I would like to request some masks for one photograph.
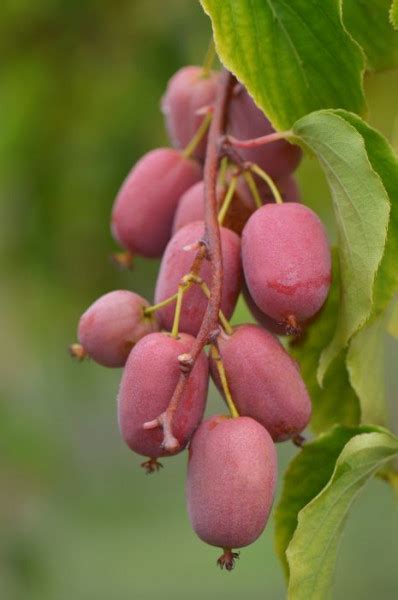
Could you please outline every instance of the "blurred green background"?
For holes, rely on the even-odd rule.
[[[135,160],[148,149],[166,142],[158,101],[171,74],[183,64],[201,62],[210,37],[209,23],[196,2],[141,0],[2,0],[0,13],[0,337],[0,599],[58,600],[193,599],[285,598],[283,576],[273,549],[272,524],[256,544],[244,550],[235,573],[222,573],[214,567],[218,551],[201,543],[190,530],[184,504],[185,455],[164,462],[166,468],[156,476],[146,477],[139,468],[140,458],[132,455],[120,441],[117,427],[115,403],[120,371],[103,369],[93,363],[78,364],[67,357],[67,345],[74,340],[78,316],[97,296],[114,288],[131,288],[151,297],[157,264],[138,259],[133,273],[119,273],[107,260],[114,247],[108,228],[110,209],[119,184]],[[398,524],[392,496],[385,484],[374,480],[359,499],[347,525],[337,568],[335,598],[378,599],[397,599]],[[398,74],[388,73],[367,80],[371,120],[392,140],[397,112]],[[330,203],[323,178],[315,161],[306,160],[298,173],[308,205],[315,207],[331,228]],[[279,447],[281,472],[296,451],[289,443]],[[398,381],[389,377],[389,399],[397,400]],[[388,361],[396,367],[396,346],[389,340]],[[208,412],[222,411],[220,399],[212,397]],[[237,318],[246,319],[242,306]]]

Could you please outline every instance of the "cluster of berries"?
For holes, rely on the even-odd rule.
[[[295,334],[320,310],[328,294],[331,278],[331,255],[324,227],[314,212],[301,203],[293,173],[301,160],[301,149],[280,138],[264,146],[248,143],[225,155],[219,162],[217,196],[223,272],[219,327],[208,340],[209,354],[201,348],[193,362],[191,354],[211,296],[211,266],[202,241],[204,233],[204,197],[203,164],[206,158],[206,140],[220,84],[220,73],[189,65],[176,73],[170,80],[161,104],[173,148],[159,148],[148,153],[132,168],[118,194],[113,208],[111,227],[114,238],[127,252],[150,258],[162,257],[153,305],[132,291],[113,291],[99,298],[80,318],[77,343],[70,348],[79,359],[87,355],[104,366],[124,367],[118,398],[118,412],[121,435],[131,450],[149,459],[143,464],[149,473],[161,467],[157,459],[180,452],[189,445],[187,488],[188,513],[194,530],[203,541],[224,549],[218,563],[230,571],[238,554],[232,550],[253,543],[265,527],[272,504],[277,476],[275,442],[298,438],[310,420],[311,402],[297,365],[276,336]],[[274,133],[271,125],[239,82],[235,82],[228,105],[225,131],[230,140],[261,138]],[[231,416],[217,415],[203,421],[210,374],[228,405]],[[233,328],[229,323],[241,291],[258,325],[243,324]]]

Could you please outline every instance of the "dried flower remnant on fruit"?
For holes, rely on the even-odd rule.
[[[224,547],[224,552],[217,560],[217,565],[222,569],[229,571],[233,570],[235,566],[235,562],[240,556],[240,552],[234,552],[230,549]]]
[[[164,468],[162,463],[161,463],[156,459],[158,458],[149,458],[148,460],[142,463],[141,462],[141,467],[145,470],[146,474],[152,474],[159,471],[160,469]]]

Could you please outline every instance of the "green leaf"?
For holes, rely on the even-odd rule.
[[[393,26],[397,31],[398,29],[398,0],[393,0],[393,2],[390,9],[390,21]]]
[[[348,343],[351,338],[364,324],[371,315],[375,277],[384,253],[390,209],[388,196],[381,180],[369,161],[364,139],[353,125],[335,111],[319,111],[300,119],[293,127],[293,131],[317,156],[326,174],[332,195],[338,235],[341,290],[340,307],[336,329],[333,337],[321,356],[318,374],[320,382],[333,361]]]
[[[232,71],[247,88],[257,104],[266,114],[277,128],[287,129],[299,118],[313,111],[324,108],[344,108],[361,114],[365,108],[362,84],[362,77],[364,66],[364,57],[360,48],[348,34],[342,24],[340,0],[288,0],[200,0],[204,10],[211,18],[218,55],[225,66]]]
[[[325,487],[332,475],[337,459],[346,443],[355,435],[371,430],[366,428],[336,426],[330,431],[318,437],[315,441],[305,444],[301,451],[296,456],[290,464],[284,476],[284,483],[280,501],[275,511],[275,543],[277,552],[285,571],[287,577],[289,574],[289,568],[286,556],[286,551],[297,525],[299,512]]]
[[[337,251],[334,251],[333,260],[333,281],[326,303],[317,319],[309,326],[303,338],[290,344],[290,352],[299,363],[301,368],[301,373],[308,389],[312,403],[311,429],[317,433],[325,431],[335,424],[350,425],[358,425],[360,420],[360,413],[358,399],[350,384],[347,369],[345,363],[345,352],[341,353],[333,362],[325,378],[321,388],[316,376],[320,356],[327,340],[331,339],[335,330],[339,305],[339,280]]]
[[[362,422],[386,424],[387,415],[385,393],[383,354],[383,337],[385,326],[385,319],[384,315],[392,300],[398,291],[398,270],[396,265],[398,253],[398,160],[391,147],[381,134],[370,127],[355,115],[342,111],[336,111],[339,115],[356,128],[363,139],[369,160],[373,169],[379,176],[389,196],[391,207],[385,250],[375,281],[372,310],[369,320],[361,330],[355,334],[351,342],[347,357],[347,366],[350,376],[351,384],[355,390],[361,405],[361,418]]]
[[[387,431],[375,429],[372,433],[359,433],[350,439],[340,453],[331,479],[298,514],[298,523],[286,553],[290,571],[288,597],[292,600],[324,600],[329,597],[337,550],[343,527],[352,503],[369,479],[392,458],[398,455],[398,439]],[[299,476],[290,474],[289,484],[290,490],[295,486],[306,487],[306,476],[299,472]],[[306,473],[323,467],[319,460],[314,464],[313,470],[307,455]],[[334,436],[343,434],[336,430],[332,434],[334,442]],[[295,472],[299,471],[296,463]],[[314,484],[312,493],[316,492]],[[329,470],[330,462],[326,461]],[[300,503],[296,501],[296,509]],[[299,456],[296,460],[301,461]]]
[[[389,334],[397,339],[398,339],[398,301],[395,301],[392,307],[390,316],[389,317],[388,321],[387,330]]]
[[[374,316],[381,314],[388,306],[398,290],[398,271],[397,267],[398,245],[398,159],[392,147],[382,135],[355,115],[344,111],[335,112],[353,126],[363,138],[367,155],[373,169],[379,176],[388,195],[391,207],[386,244],[382,260],[376,276],[372,312]]]
[[[391,0],[343,0],[343,20],[348,30],[364,51],[367,59],[367,67],[372,70],[382,70],[398,67],[398,33],[394,31],[389,20],[389,15]]]
[[[347,366],[351,384],[360,400],[361,414],[361,422],[366,423],[371,423],[383,425],[387,423],[387,412],[385,394],[384,343],[385,321],[384,317],[380,316],[362,329],[353,337],[347,355]]]

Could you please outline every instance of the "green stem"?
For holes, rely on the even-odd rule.
[[[203,74],[204,78],[209,76],[216,58],[216,51],[213,37],[211,37],[206,54],[204,59],[203,66]]]
[[[256,164],[252,164],[249,169],[256,174],[268,184],[273,195],[277,204],[283,204],[283,200],[279,191],[271,177]]]
[[[251,193],[255,203],[256,207],[257,208],[261,208],[263,204],[255,181],[253,176],[250,172],[246,171],[243,174],[243,175]]]
[[[218,215],[218,219],[220,226],[222,225],[229,208],[235,192],[237,184],[237,176],[233,176],[229,184],[227,192],[224,199],[220,210]]]
[[[218,180],[220,185],[224,185],[226,180],[226,175],[228,167],[228,157],[222,157],[218,175]]]
[[[232,418],[240,417],[238,411],[233,401],[230,389],[229,387],[225,370],[220,354],[216,346],[212,344],[211,349],[211,353],[212,357],[215,362],[219,376],[226,402]]]
[[[181,314],[182,305],[184,293],[186,289],[186,284],[180,284],[178,288],[174,317],[172,329],[171,336],[177,339],[178,337],[179,325]]]
[[[194,135],[188,144],[185,148],[182,153],[183,157],[190,158],[195,150],[202,140],[206,134],[210,124],[212,117],[212,113],[209,111],[204,117],[199,127]]]
[[[159,303],[145,308],[144,311],[144,316],[149,316],[153,313],[162,308],[169,305],[177,300],[178,292],[177,293],[167,298],[163,301]]]
[[[233,331],[233,329],[229,322],[226,318],[220,308],[219,313],[219,319],[222,326],[225,331],[228,335],[232,335]],[[202,290],[205,294],[208,299],[210,299],[211,294],[209,288],[206,283],[207,282],[201,281],[200,286]]]

